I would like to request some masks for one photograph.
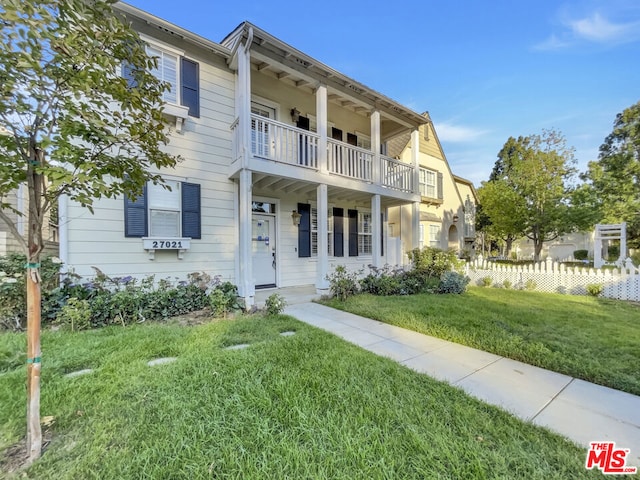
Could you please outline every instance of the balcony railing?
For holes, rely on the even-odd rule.
[[[414,192],[414,169],[412,165],[387,157],[381,155],[382,167],[381,183],[386,187],[406,192]]]
[[[251,115],[251,153],[256,156],[280,162],[314,169],[318,169],[318,145],[319,135],[303,130],[257,115]]]
[[[329,171],[332,173],[369,182],[372,181],[372,166],[374,155],[370,150],[367,150],[334,140],[328,138],[328,153]]]
[[[259,115],[252,114],[249,140],[250,151],[253,156],[291,165],[320,170],[318,148],[320,138],[318,134],[297,128]],[[327,169],[329,173],[367,182],[377,182],[388,188],[404,192],[414,192],[414,170],[413,165],[380,155],[379,172],[379,180],[374,176],[376,156],[372,151],[331,139],[327,139]],[[243,151],[239,146],[239,123],[237,119],[231,127],[234,134],[234,162]]]

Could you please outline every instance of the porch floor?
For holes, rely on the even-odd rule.
[[[262,308],[264,305],[267,298],[272,294],[277,293],[285,298],[287,305],[293,305],[310,302],[321,297],[319,293],[318,295],[315,285],[303,285],[301,286],[278,288],[272,288],[256,290],[254,300],[257,307]]]

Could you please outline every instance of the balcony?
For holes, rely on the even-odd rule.
[[[319,183],[340,184],[339,178],[359,182],[363,185],[380,186],[387,190],[386,194],[393,196],[395,192],[405,194],[416,194],[415,183],[415,170],[413,165],[382,155],[377,155],[372,151],[329,138],[326,139],[326,162],[322,165],[322,156],[318,154],[322,138],[318,134],[258,115],[252,113],[246,148],[242,148],[239,119],[232,124],[234,152],[233,157],[232,171],[238,171],[242,153],[248,151],[251,161],[251,170],[259,172],[271,172],[269,165],[287,166],[285,170],[279,169],[278,172],[288,171],[287,176],[294,178],[306,178]]]

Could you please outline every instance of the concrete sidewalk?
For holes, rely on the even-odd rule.
[[[628,448],[627,466],[640,466],[640,397],[601,386],[495,355],[334,309],[308,301],[301,303],[290,303],[284,312],[304,322],[325,330],[372,352],[392,359],[418,372],[426,374],[460,388],[476,398],[505,409],[523,420],[546,427],[565,436],[587,449],[591,441],[615,441],[617,448]]]

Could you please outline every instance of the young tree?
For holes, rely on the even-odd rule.
[[[161,182],[160,177],[148,170],[173,166],[177,160],[161,149],[168,141],[162,109],[162,93],[167,87],[150,73],[157,65],[157,59],[149,58],[139,37],[111,8],[115,1],[55,0],[3,0],[0,9],[0,131],[0,216],[26,252],[27,300],[28,315],[27,328],[28,371],[27,386],[27,443],[29,463],[40,456],[42,442],[39,417],[41,356],[40,347],[40,300],[39,263],[43,245],[42,227],[47,213],[62,194],[90,209],[94,199],[128,194],[134,197],[140,194],[146,181]],[[22,184],[28,188],[28,232],[26,240],[21,236],[7,214],[6,195]],[[123,65],[129,66],[127,79],[120,74]]]
[[[596,197],[601,208],[604,221],[610,223],[627,222],[628,245],[636,248],[640,247],[640,101],[617,115],[612,132],[606,138],[600,149],[598,161],[589,163],[588,170],[582,177],[589,182],[590,195]]]
[[[487,205],[483,205],[483,209],[489,216],[493,228],[506,234],[517,234],[518,230],[534,242],[534,259],[539,262],[543,243],[566,233],[588,227],[591,217],[585,213],[583,206],[572,204],[575,188],[572,182],[575,174],[573,149],[567,146],[565,138],[559,132],[552,130],[544,130],[542,134],[509,139],[501,151],[492,174],[492,179],[482,187],[487,189],[484,195]]]

